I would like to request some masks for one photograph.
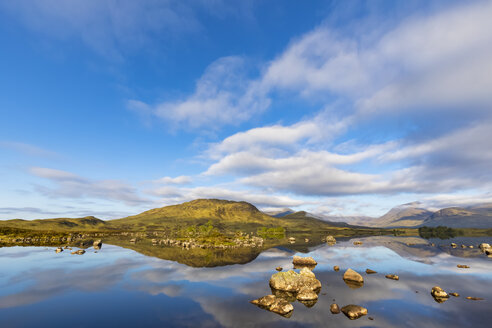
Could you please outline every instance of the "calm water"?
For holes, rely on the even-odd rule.
[[[352,241],[341,242],[334,246],[321,245],[310,250],[308,255],[314,257],[319,263],[314,272],[323,285],[318,302],[311,309],[296,301],[292,316],[288,319],[254,306],[249,301],[271,293],[267,282],[277,265],[290,270],[293,252],[286,248],[276,248],[263,253],[250,263],[211,268],[195,268],[173,262],[145,256],[134,251],[105,244],[97,254],[91,249],[83,256],[72,255],[67,251],[55,255],[54,248],[38,247],[18,247],[0,248],[0,327],[197,327],[255,327],[259,326],[272,327],[328,326],[339,327],[490,327],[492,323],[492,260],[479,254],[479,250],[468,250],[462,254],[448,254],[459,250],[426,246],[426,241],[416,238],[370,237],[356,239],[364,242],[364,246],[353,246]],[[370,314],[352,322],[342,314],[332,315],[328,309],[334,299],[340,305],[357,304],[367,308]],[[365,283],[362,288],[350,289],[342,279],[343,271],[349,267],[364,275]],[[437,284],[448,292],[458,292],[461,296],[439,304],[430,296],[430,290]],[[383,276],[390,273],[399,274],[400,281],[388,280]],[[490,238],[466,239],[467,244],[477,244]],[[367,267],[379,272],[374,275],[367,275],[363,272]],[[483,301],[466,300],[465,296],[484,297]],[[468,264],[471,269],[458,269],[456,264]],[[340,265],[340,272],[333,272],[333,265]],[[438,247],[451,241],[435,241]]]

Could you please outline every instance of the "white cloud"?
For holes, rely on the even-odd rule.
[[[253,204],[257,206],[280,207],[293,207],[302,205],[306,203],[305,201],[294,199],[288,196],[276,195],[268,194],[252,190],[234,190],[218,186],[209,187],[179,188],[166,186],[149,191],[152,195],[162,197],[164,202],[167,204],[172,204],[203,198],[214,198],[238,201],[245,201]]]
[[[257,82],[245,79],[245,64],[243,59],[239,57],[223,57],[209,65],[202,77],[197,81],[195,90],[193,94],[183,99],[167,101],[154,105],[149,105],[137,100],[130,101],[128,105],[133,109],[144,110],[170,123],[175,127],[216,129],[220,126],[226,124],[236,125],[247,120],[253,115],[261,112],[269,106],[270,100],[258,86]]]
[[[21,142],[7,141],[0,141],[0,148],[9,149],[15,150],[15,151],[32,156],[45,157],[50,158],[59,156],[56,153],[49,150],[44,149],[34,145]]]
[[[175,185],[188,184],[192,182],[192,178],[190,176],[186,176],[182,175],[183,176],[171,177],[164,177],[157,180],[155,180],[155,182],[165,184],[173,184]]]

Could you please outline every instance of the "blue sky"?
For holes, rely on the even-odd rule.
[[[197,198],[218,198],[248,201],[263,209],[290,207],[327,215],[382,215],[393,206],[417,200],[429,208],[492,202],[492,109],[492,1],[178,1],[0,1],[0,219],[93,215],[108,219]]]

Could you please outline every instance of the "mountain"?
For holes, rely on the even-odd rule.
[[[277,217],[277,218],[286,216],[287,215],[296,212],[289,208],[283,208],[283,209],[268,211],[262,211],[266,214],[273,217]]]
[[[474,210],[458,207],[448,207],[435,212],[428,218],[422,222],[421,226],[430,226],[428,227],[445,226],[455,228],[492,228],[492,214],[483,207],[477,207],[478,210]]]
[[[395,207],[382,216],[376,219],[367,222],[368,225],[374,227],[413,227],[418,226],[421,224],[429,217],[434,213],[426,209],[420,207],[421,204],[418,202],[412,202]]]
[[[97,230],[106,229],[108,225],[106,221],[101,220],[93,216],[86,216],[88,217],[76,218],[58,218],[48,219],[26,220],[19,219],[0,221],[0,228],[7,227],[11,228],[35,230],[44,230],[42,231],[51,230],[57,231],[68,230]]]

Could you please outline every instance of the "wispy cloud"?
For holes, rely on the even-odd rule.
[[[182,99],[171,100],[153,105],[147,104],[138,100],[130,100],[127,106],[131,109],[145,112],[169,123],[175,128],[204,128],[210,130],[214,130],[225,124],[235,125],[245,121],[255,114],[260,113],[269,106],[270,101],[258,86],[257,82],[246,79],[244,59],[237,57],[223,57],[209,65],[202,77],[197,81],[194,93]]]
[[[104,200],[120,201],[130,205],[137,205],[151,202],[141,197],[136,189],[122,181],[114,180],[93,180],[85,178],[69,172],[49,168],[31,167],[29,172],[38,177],[46,179],[55,185],[54,186],[36,185],[37,191],[49,197],[56,198],[94,198]]]
[[[0,141],[0,148],[9,149],[28,155],[33,156],[51,158],[59,156],[58,154],[52,151],[44,149],[34,145],[26,143],[21,142],[9,141]]]

